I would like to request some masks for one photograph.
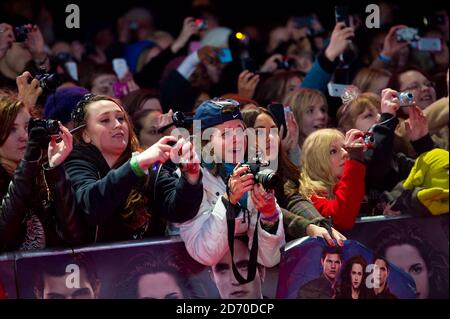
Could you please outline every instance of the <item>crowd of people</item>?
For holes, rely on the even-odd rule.
[[[193,7],[194,15],[185,18],[178,36],[158,29],[151,12],[145,7],[133,7],[117,20],[117,29],[105,25],[97,28],[89,41],[57,39],[43,19],[10,14],[0,25],[0,252],[33,250],[57,247],[78,247],[83,245],[180,235],[190,256],[199,263],[212,267],[214,281],[232,280],[221,277],[219,270],[225,259],[234,279],[241,284],[263,279],[263,267],[275,267],[280,261],[280,252],[287,241],[305,236],[323,237],[331,247],[343,246],[345,232],[352,229],[358,216],[434,216],[448,213],[448,54],[449,32],[447,11],[438,9],[429,10],[429,24],[403,25],[392,14],[393,7],[381,0],[381,28],[367,30],[357,13],[349,13],[351,24],[339,20],[331,30],[326,30],[317,14],[306,15],[308,23],[296,16],[288,17],[284,24],[276,25],[265,35],[251,24],[236,31],[220,24],[220,15],[212,4]],[[426,51],[398,38],[399,31],[409,27],[419,28],[421,36],[437,40],[441,50]],[[367,292],[357,293],[345,285],[336,288],[336,298],[371,298]],[[368,264],[356,258],[347,264],[341,276],[348,278]],[[237,246],[246,246],[249,253],[249,265],[235,265]],[[329,87],[344,84],[345,89],[337,97]]]

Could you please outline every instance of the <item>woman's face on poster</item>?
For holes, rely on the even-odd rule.
[[[410,274],[414,280],[416,285],[417,295],[417,299],[427,299],[429,294],[429,272],[426,263],[420,254],[417,248],[411,245],[407,244],[392,246],[386,249],[386,253],[385,255],[389,262],[391,262],[404,271]]]
[[[356,263],[352,265],[351,272],[351,280],[352,288],[355,289],[355,290],[360,288],[362,282],[363,274],[363,268],[361,264],[356,264]]]
[[[176,278],[172,275],[168,273],[164,272],[160,272],[156,273],[152,273],[141,276],[138,282],[138,299],[181,299],[185,298],[181,288],[178,284]]]

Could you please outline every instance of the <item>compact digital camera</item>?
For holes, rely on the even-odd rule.
[[[414,104],[414,96],[412,92],[406,91],[404,92],[400,92],[398,95],[398,97],[400,104],[401,107],[408,107]]]

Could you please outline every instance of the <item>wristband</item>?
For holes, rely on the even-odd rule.
[[[388,57],[380,53],[378,57],[383,63],[388,64],[391,62],[392,58],[390,57]]]
[[[136,156],[133,156],[130,161],[130,165],[132,170],[135,174],[136,176],[141,177],[142,177],[148,174],[149,173],[145,171],[140,167],[138,162]]]
[[[260,215],[262,216],[260,217],[262,221],[271,222],[273,222],[277,220],[279,216],[278,217],[278,213],[276,210],[275,213],[273,215],[266,217],[264,215]]]

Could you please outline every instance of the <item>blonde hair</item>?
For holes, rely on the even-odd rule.
[[[298,88],[288,94],[285,98],[283,102],[284,105],[289,105],[293,112],[296,120],[299,126],[301,126],[303,113],[306,107],[312,105],[313,102],[318,99],[322,100],[328,111],[328,106],[326,98],[322,92],[318,90],[306,88]],[[299,144],[301,148],[302,146],[304,139],[300,133],[299,140]]]
[[[355,128],[356,119],[359,115],[363,113],[368,109],[374,110],[379,113],[380,112],[381,102],[380,98],[374,93],[367,92],[359,95],[354,99],[346,104],[342,105],[337,112],[338,129],[345,133],[349,130]]]
[[[332,175],[330,164],[330,149],[331,143],[337,139],[344,139],[344,135],[337,129],[321,129],[312,133],[305,139],[302,150],[300,180],[300,186],[299,190],[301,195],[310,200],[313,195],[330,198],[334,198],[333,188],[338,181],[338,179]]]
[[[356,75],[353,81],[353,85],[357,86],[361,92],[370,92],[375,93],[372,87],[375,81],[379,80],[380,78],[385,77],[389,79],[393,75],[388,71],[383,69],[369,68],[362,68]]]

